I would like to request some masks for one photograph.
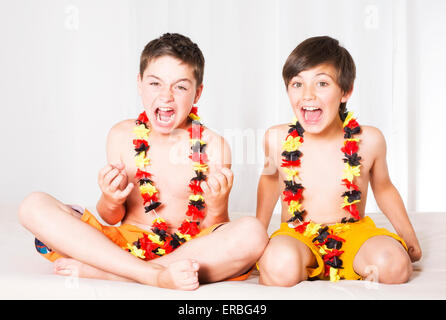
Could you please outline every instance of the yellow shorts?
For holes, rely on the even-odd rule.
[[[342,268],[337,269],[339,278],[343,279],[354,280],[361,279],[361,276],[356,273],[353,268],[353,261],[358,251],[364,242],[370,238],[375,236],[382,235],[388,236],[393,238],[400,242],[407,251],[407,246],[400,237],[384,228],[377,228],[371,217],[365,217],[358,221],[350,223],[339,223],[328,226],[328,233],[342,239],[342,246],[338,249],[343,252],[339,257],[342,261]],[[301,232],[289,227],[287,223],[281,223],[280,228],[271,235],[271,238],[281,235],[285,235],[290,236],[302,242],[310,248],[314,255],[317,261],[317,267],[313,268],[307,267],[308,277],[311,278],[328,279],[326,267],[323,259],[325,254],[333,251],[322,245],[316,245],[317,241],[313,241],[321,225],[313,224],[313,229],[309,223],[305,231]]]
[[[103,225],[86,209],[84,209],[81,220],[100,231],[108,238],[117,245],[122,248],[126,248],[128,243],[132,244],[142,237],[144,233],[148,234],[147,230],[144,230],[136,226],[128,224],[123,224],[119,226],[109,226]],[[35,241],[35,245],[38,252],[44,257],[52,262],[60,258],[66,257],[64,255],[52,250],[36,238]],[[225,223],[218,223],[202,230],[193,238],[201,237],[210,234]],[[227,280],[246,280],[249,276],[252,270],[251,270],[237,277],[229,279]],[[73,209],[81,213],[76,205]]]

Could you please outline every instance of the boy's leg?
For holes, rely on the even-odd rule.
[[[403,246],[396,240],[391,237],[382,235],[380,236],[375,236],[365,241],[354,258],[353,265],[354,271],[365,279],[372,277],[381,283],[394,284],[404,283],[408,281],[412,273],[412,265],[409,256]]]
[[[80,220],[76,212],[56,199],[44,193],[35,192],[28,196],[21,204],[19,210],[19,221],[40,240],[54,250],[83,263],[118,276],[149,285],[183,289],[195,289],[197,284],[195,272],[197,268],[191,260],[182,262],[166,268],[156,263],[148,263],[135,257],[117,246],[99,231]]]
[[[259,284],[275,286],[293,286],[300,282],[308,279],[307,268],[313,266],[317,263],[313,253],[304,243],[290,236],[284,235],[279,235],[272,238],[267,246],[263,255],[258,262],[260,274]]]
[[[200,283],[208,283],[220,281],[240,275],[249,270],[256,262],[263,252],[268,242],[268,236],[265,229],[258,219],[254,217],[244,217],[225,224],[206,236],[200,237],[187,242],[171,253],[157,259],[156,262],[162,265],[166,266],[176,261],[186,258],[193,259],[199,263],[200,269],[198,274]]]

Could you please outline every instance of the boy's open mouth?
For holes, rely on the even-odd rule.
[[[322,109],[318,108],[319,107],[307,106],[303,106],[301,109],[302,114],[304,119],[306,123],[310,124],[314,124],[318,122],[321,118],[322,114]]]
[[[167,125],[171,123],[173,121],[175,113],[175,111],[173,108],[167,107],[160,107],[155,110],[155,115],[158,122],[163,125]]]

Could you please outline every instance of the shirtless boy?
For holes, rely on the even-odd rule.
[[[258,184],[257,216],[267,228],[277,199],[281,194],[281,228],[271,235],[270,241],[258,263],[261,285],[292,286],[309,278],[329,279],[335,281],[342,279],[371,279],[384,283],[403,283],[409,280],[412,270],[411,262],[421,259],[421,249],[399,193],[390,180],[386,162],[386,146],[384,137],[377,128],[359,125],[352,113],[346,112],[346,104],[352,93],[355,74],[355,65],[351,56],[336,40],[329,37],[314,37],[306,40],[297,46],[288,58],[283,68],[283,76],[291,107],[297,119],[290,124],[277,125],[268,129],[265,135],[265,167]],[[369,217],[364,216],[369,181],[378,205],[394,227],[398,235],[381,228],[377,228]]]
[[[141,56],[137,85],[144,109],[137,119],[122,121],[111,128],[107,140],[107,165],[99,172],[98,181],[102,194],[96,206],[98,213],[107,224],[114,225],[121,222],[119,227],[101,225],[88,210],[64,204],[45,193],[36,192],[26,197],[19,209],[19,217],[22,224],[36,236],[36,247],[40,253],[54,263],[54,270],[56,274],[125,281],[135,281],[154,286],[187,290],[197,289],[199,283],[220,281],[245,274],[261,255],[268,241],[268,237],[261,223],[255,217],[245,217],[229,223],[228,198],[233,181],[229,147],[221,136],[201,125],[194,106],[198,101],[203,89],[204,58],[199,48],[188,38],[179,34],[166,34],[148,43]]]

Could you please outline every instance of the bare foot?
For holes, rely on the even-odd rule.
[[[199,287],[198,274],[199,265],[196,261],[192,260],[180,260],[182,261],[177,261],[164,268],[158,275],[158,286],[165,288],[185,290],[194,290]]]
[[[59,275],[66,276],[70,276],[84,278],[88,278],[103,279],[110,280],[110,274],[104,271],[83,263],[77,260],[69,258],[60,258],[54,261],[53,268],[54,273]]]

